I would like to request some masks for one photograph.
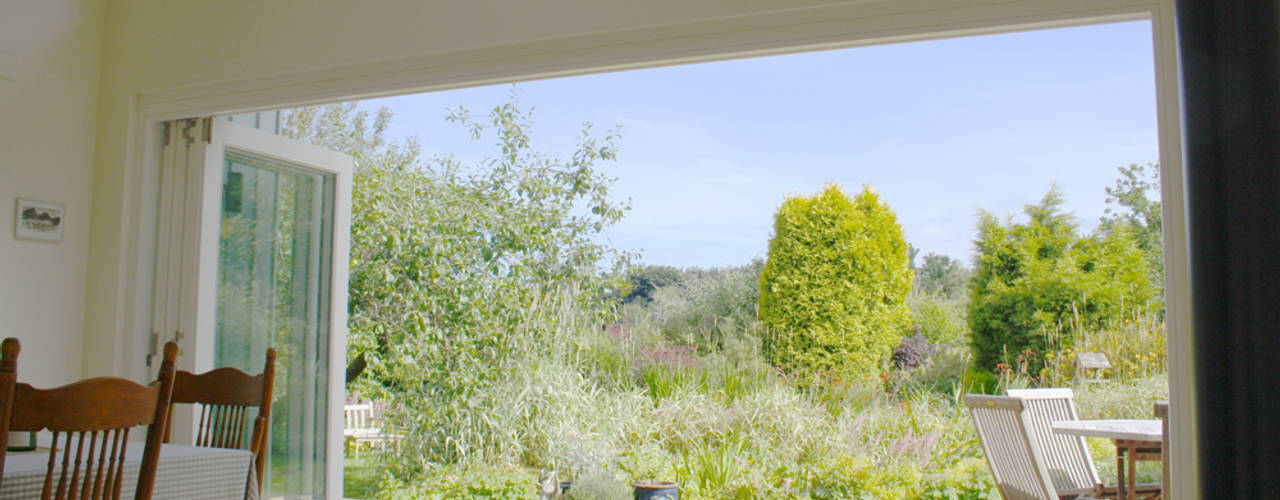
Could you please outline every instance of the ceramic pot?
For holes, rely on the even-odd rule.
[[[673,482],[663,481],[642,481],[633,483],[634,491],[634,500],[679,500],[678,484]]]

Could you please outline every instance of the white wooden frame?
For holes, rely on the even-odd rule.
[[[161,120],[266,109],[304,104],[418,92],[627,69],[896,42],[1143,19],[1151,21],[1154,52],[1163,206],[1170,401],[1173,487],[1171,498],[1197,498],[1199,485],[1196,455],[1195,393],[1187,231],[1182,168],[1179,87],[1173,0],[1023,0],[1015,2],[938,2],[952,7],[913,11],[909,1],[896,13],[867,16],[862,2],[848,2],[735,17],[425,55],[418,57],[381,61],[141,92],[130,106],[134,117],[128,145],[122,230],[126,235],[122,254],[136,256],[123,264],[119,308],[128,312],[121,329],[127,333],[124,365],[137,372],[145,340],[136,333],[147,329],[151,255],[147,251],[153,244],[154,219],[144,208],[153,205]],[[330,490],[340,491],[341,472],[329,476],[340,482]],[[341,415],[338,407],[330,421],[339,421]]]

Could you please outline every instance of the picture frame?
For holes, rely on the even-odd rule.
[[[63,227],[65,223],[65,208],[64,204],[17,197],[15,213],[15,239],[50,242],[60,242],[63,237]]]

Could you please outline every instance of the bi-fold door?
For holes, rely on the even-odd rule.
[[[341,411],[344,395],[345,329],[352,162],[348,156],[222,120],[210,118],[167,122],[162,168],[152,325],[155,335],[148,347],[153,354],[162,342],[175,338],[183,348],[178,368],[200,372],[229,365],[254,373],[261,371],[267,347],[274,347],[279,353],[264,498],[340,498],[342,462]],[[190,438],[194,422],[188,411],[175,414],[174,438],[178,443]]]

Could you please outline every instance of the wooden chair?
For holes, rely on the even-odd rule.
[[[143,457],[135,491],[135,500],[149,500],[153,489],[174,375],[174,364],[179,350],[175,342],[165,344],[164,356],[157,381],[145,387],[125,379],[109,377],[91,378],[53,389],[36,389],[26,383],[16,383],[16,361],[21,347],[17,339],[9,338],[0,343],[0,441],[6,441],[9,431],[33,432],[52,431],[53,437],[42,495],[43,500],[66,499],[116,500],[121,496],[126,452],[130,430],[138,425],[148,425]],[[3,467],[6,450],[0,446],[0,482],[3,482]]]
[[[266,359],[263,372],[257,375],[251,375],[239,369],[226,367],[199,374],[183,371],[177,371],[174,381],[172,404],[169,408],[170,418],[175,404],[190,404],[199,406],[199,420],[194,445],[220,448],[243,449],[248,410],[253,407],[258,411],[253,423],[248,449],[253,453],[257,485],[260,492],[269,444],[270,413],[275,371],[276,351],[270,347],[266,353]],[[167,424],[164,435],[164,442],[170,442],[172,427]]]
[[[1078,420],[1078,414],[1074,404],[1074,394],[1071,388],[1046,388],[1042,389],[1011,389],[1006,391],[1008,396],[1022,399],[1028,416],[1029,436],[1043,455],[1044,463],[1059,494],[1086,493],[1101,498],[1116,498],[1119,494],[1116,486],[1104,486],[1089,451],[1084,437],[1059,434],[1052,431],[1052,422]],[[1138,484],[1136,493],[1141,496],[1148,496],[1159,492],[1160,484]]]
[[[1007,500],[1058,500],[1066,498],[1077,499],[1091,498],[1084,493],[1075,491],[1059,492],[1055,486],[1044,458],[1036,442],[1031,437],[1031,425],[1022,398],[965,394],[964,401],[969,408],[991,471],[1002,497]]]

